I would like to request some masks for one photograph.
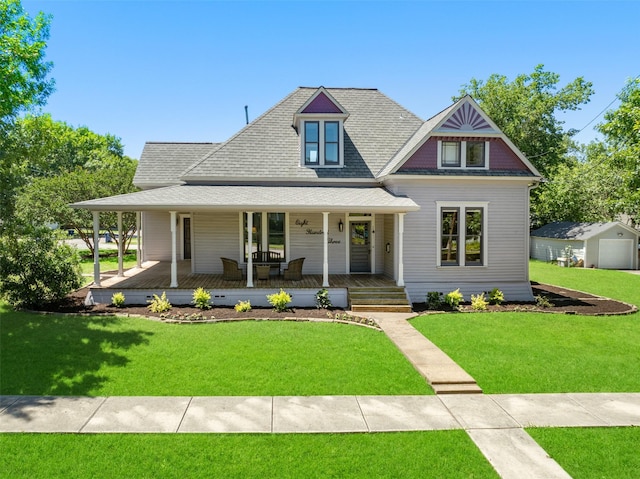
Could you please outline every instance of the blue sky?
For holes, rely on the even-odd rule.
[[[544,64],[546,70],[560,74],[560,86],[580,76],[593,83],[595,93],[584,109],[562,116],[567,128],[581,129],[611,103],[628,78],[640,76],[640,1],[443,2],[286,1],[163,1],[23,0],[23,7],[31,16],[42,10],[53,15],[46,59],[53,61],[56,90],[43,110],[74,126],[84,125],[99,133],[111,133],[122,138],[126,154],[138,159],[145,141],[223,141],[245,125],[245,104],[253,120],[299,86],[353,87],[376,88],[425,120],[449,105],[454,94],[472,78],[485,79],[494,72],[512,79],[520,73],[531,73],[536,65]],[[585,144],[597,136],[593,129],[600,117],[575,138]]]

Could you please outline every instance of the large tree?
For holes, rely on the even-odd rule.
[[[74,230],[78,237],[82,239],[93,254],[92,214],[86,210],[70,208],[70,203],[119,194],[129,193],[136,190],[132,183],[137,162],[125,157],[118,162],[93,171],[79,167],[73,171],[55,176],[34,179],[24,190],[19,197],[17,203],[20,218],[26,223],[35,224],[58,223],[61,228]],[[110,233],[116,242],[123,241],[123,250],[128,247],[136,226],[135,213],[124,213],[123,218],[124,237],[117,236],[117,214],[112,212],[101,213],[101,223]]]
[[[605,113],[605,122],[597,126],[599,130],[604,134],[609,153],[608,157],[605,163],[610,170],[616,172],[619,179],[618,193],[615,197],[616,212],[621,215],[626,215],[635,227],[640,223],[640,77],[628,81],[625,87],[618,96],[620,103],[618,108]]]
[[[11,180],[2,193],[2,203],[6,217],[12,219],[15,215],[16,199],[20,191],[36,179],[62,175],[81,167],[90,172],[118,165],[131,160],[124,158],[121,140],[111,134],[100,135],[83,126],[75,128],[64,122],[54,121],[49,114],[39,116],[27,116],[16,121],[8,138],[12,148],[6,155],[10,160]],[[51,204],[56,202],[53,198]]]
[[[46,79],[53,63],[45,61],[46,42],[49,37],[49,26],[51,17],[40,12],[33,20],[25,13],[19,0],[3,0],[0,4],[0,123],[3,127],[14,119],[18,114],[35,106],[43,106],[53,89],[54,83],[53,79]]]
[[[520,74],[511,82],[503,75],[493,74],[485,81],[472,78],[469,83],[463,86],[457,99],[468,94],[472,96],[497,125],[529,159],[544,176],[551,176],[554,168],[563,163],[570,145],[569,139],[576,131],[564,129],[562,121],[557,118],[558,113],[579,109],[581,105],[586,104],[593,93],[592,84],[579,77],[562,87],[558,87],[560,79],[558,74],[545,71],[543,65],[537,65],[532,74]]]
[[[54,80],[47,77],[52,67],[51,62],[45,61],[46,42],[49,36],[50,16],[40,13],[35,18],[31,18],[25,13],[19,0],[1,0],[0,5],[0,231],[5,228],[13,217],[14,210],[13,203],[16,189],[23,183],[26,172],[25,163],[16,158],[13,131],[16,118],[21,114],[45,104],[47,98],[53,90]]]

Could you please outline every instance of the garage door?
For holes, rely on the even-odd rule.
[[[599,256],[598,267],[602,269],[632,269],[633,267],[634,241],[630,239],[601,239],[599,242]]]

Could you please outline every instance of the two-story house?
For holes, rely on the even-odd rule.
[[[250,298],[255,305],[265,304],[265,294],[282,287],[294,295],[294,305],[311,305],[318,288],[328,288],[334,305],[347,307],[349,288],[382,282],[401,288],[411,302],[424,302],[427,291],[447,292],[459,288],[468,301],[470,295],[500,287],[508,300],[533,300],[528,273],[529,233],[529,192],[542,178],[535,168],[468,95],[425,122],[374,88],[299,88],[223,143],[146,143],[134,181],[141,192],[81,202],[73,206],[94,211],[94,224],[99,229],[99,211],[139,211],[141,231],[141,261],[154,265],[139,274],[155,273],[156,280],[137,281],[128,273],[116,282],[102,284],[97,266],[92,294],[96,302],[109,302],[113,289],[125,291],[128,301],[141,303],[151,294],[165,290],[174,303],[189,303],[194,286],[211,287],[216,304],[230,304]],[[230,260],[236,275],[228,276],[222,257]],[[286,274],[287,265],[298,258],[296,274]]]

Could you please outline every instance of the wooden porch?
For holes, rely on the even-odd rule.
[[[124,272],[124,277],[117,277],[115,273],[102,273],[100,288],[106,289],[129,290],[170,290],[171,262],[147,262],[140,268],[133,268]],[[190,260],[178,261],[178,289],[195,289],[199,287],[210,290],[251,289],[246,287],[246,277],[242,280],[232,281],[223,279],[222,274],[195,274],[191,272],[191,264]],[[395,281],[383,275],[361,274],[350,275],[344,274],[330,275],[329,280],[330,288],[379,287],[395,287]],[[280,276],[272,276],[267,280],[258,280],[254,278],[254,289],[312,289],[316,291],[322,288],[322,274],[303,274],[302,279],[298,281],[285,280]]]

